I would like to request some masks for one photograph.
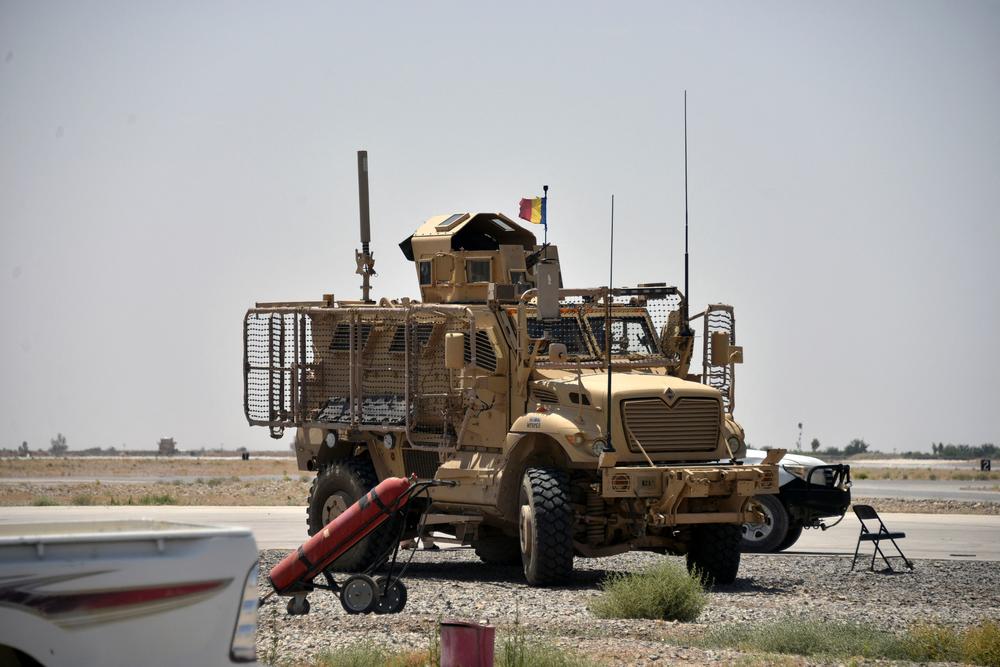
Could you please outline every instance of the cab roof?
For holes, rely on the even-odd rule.
[[[433,252],[498,250],[500,245],[518,245],[528,251],[535,250],[536,238],[534,234],[502,213],[486,212],[473,213],[466,212],[431,217],[418,227],[416,231],[399,244],[406,258],[412,261],[425,250]]]

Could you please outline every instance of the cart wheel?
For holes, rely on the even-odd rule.
[[[310,609],[310,604],[308,600],[305,596],[293,596],[289,601],[286,608],[288,615],[305,615],[309,613]]]
[[[373,610],[378,600],[376,584],[372,578],[366,575],[356,574],[347,578],[341,588],[340,598],[343,608],[350,614],[368,613]]]
[[[381,594],[379,599],[374,608],[375,614],[384,614],[399,613],[405,606],[407,599],[407,590],[403,582],[397,578],[393,580],[391,585],[386,589],[387,577],[378,577],[376,581],[377,592]]]

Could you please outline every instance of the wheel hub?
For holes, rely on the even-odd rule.
[[[520,506],[520,546],[523,554],[530,557],[533,545],[532,537],[533,529],[533,518],[530,504]]]
[[[350,504],[346,495],[342,492],[337,492],[327,498],[323,505],[322,520],[324,525],[330,522],[346,510]]]
[[[344,585],[343,595],[345,604],[349,606],[352,611],[361,612],[368,610],[373,605],[376,593],[373,584],[369,581],[359,578],[353,578]]]
[[[767,507],[760,503],[756,502],[752,502],[751,509],[760,513],[763,517],[763,521],[756,523],[747,523],[742,526],[743,539],[753,542],[760,542],[767,538],[772,532],[774,519],[773,515]]]

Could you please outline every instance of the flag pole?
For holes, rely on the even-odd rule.
[[[542,217],[543,227],[544,228],[543,245],[547,244],[547,199],[548,185],[543,185]]]

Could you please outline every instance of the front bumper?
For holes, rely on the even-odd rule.
[[[606,500],[636,500],[644,507],[646,521],[653,526],[667,526],[709,523],[727,523],[738,524],[759,520],[759,514],[749,508],[748,499],[754,495],[778,493],[778,472],[777,465],[767,462],[756,465],[728,465],[641,467],[615,467],[601,468],[601,496]]]
[[[820,519],[830,517],[841,517],[847,510],[851,501],[851,487],[850,466],[846,464],[816,466],[811,468],[808,474],[808,482],[799,478],[794,479],[782,486],[779,491],[779,497],[792,515],[804,525],[813,525]]]

